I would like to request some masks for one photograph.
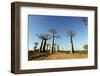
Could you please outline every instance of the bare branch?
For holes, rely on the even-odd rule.
[[[47,34],[39,33],[41,34],[36,34],[38,38],[43,39],[51,39],[51,36]]]
[[[72,35],[70,36],[75,37],[76,33],[75,31],[71,30],[67,32],[67,36],[68,36]]]

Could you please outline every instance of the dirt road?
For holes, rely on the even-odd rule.
[[[74,59],[87,58],[88,57],[87,54],[83,54],[75,53],[74,54],[68,53],[70,54],[58,52],[53,54],[52,54],[45,58],[46,60],[57,59]]]
[[[83,54],[78,53],[70,54],[72,53],[68,53],[58,52],[54,52],[56,53],[49,54],[45,54],[41,56],[35,58],[31,58],[31,60],[50,60],[63,59],[78,59],[87,58],[88,56],[88,54],[82,53]],[[34,55],[33,54],[33,56],[34,56]]]

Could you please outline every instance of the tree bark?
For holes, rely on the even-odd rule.
[[[73,43],[72,36],[70,36],[70,41],[71,53],[74,53],[74,48]]]
[[[42,52],[43,43],[43,39],[42,39],[39,51]]]
[[[51,51],[53,54],[54,50],[54,36],[52,39]]]
[[[46,40],[47,42],[46,38],[44,41],[43,48],[43,52],[47,52],[45,51],[46,45]]]

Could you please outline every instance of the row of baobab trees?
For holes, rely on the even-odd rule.
[[[40,52],[39,53],[43,52],[43,53],[47,52],[54,53],[56,51],[61,51],[59,49],[59,45],[55,43],[55,39],[58,38],[60,38],[59,34],[58,36],[57,33],[56,29],[52,28],[52,29],[47,30],[50,32],[50,36],[49,34],[45,34],[41,33],[40,34],[36,34],[39,39],[41,40],[40,47],[38,50],[39,51],[36,50],[37,48],[38,43],[36,42],[34,42],[35,46],[34,47],[34,51]],[[74,52],[73,39],[71,39],[75,36],[75,32],[73,31],[68,31],[67,33],[67,37],[68,35],[70,39],[70,43],[71,53],[75,53]],[[51,44],[47,44],[47,40],[50,40],[51,38]],[[50,48],[48,50],[48,47],[52,47]]]
[[[57,35],[57,31],[53,28],[48,30],[50,33],[50,35],[41,33],[39,34],[37,34],[37,36],[40,40],[41,38],[41,44],[40,45],[39,52],[46,52],[47,51],[49,46],[50,46],[50,44],[47,44],[47,40],[52,39],[51,46],[51,49],[49,49],[49,52],[53,53],[55,51],[55,46],[58,46],[56,47],[57,49],[56,50],[59,51],[59,47],[61,47],[55,43],[55,38],[59,38],[61,37]],[[68,31],[66,34],[68,37],[69,35],[70,41],[70,45],[71,53],[74,53],[74,49],[73,40],[72,38],[76,35],[74,31],[70,30],[72,31]],[[80,18],[83,23],[87,26],[88,24],[88,19],[84,17],[83,17],[81,18]],[[36,50],[38,43],[37,42],[33,43],[35,44],[34,48],[34,52]],[[87,49],[88,47],[87,43],[86,45],[83,46],[83,48]],[[47,45],[47,50],[46,48]]]

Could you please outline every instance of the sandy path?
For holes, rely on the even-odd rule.
[[[87,58],[88,57],[87,54],[80,54],[78,53],[70,54],[58,52],[56,53],[54,53],[45,58],[44,60],[57,59],[74,59]]]

